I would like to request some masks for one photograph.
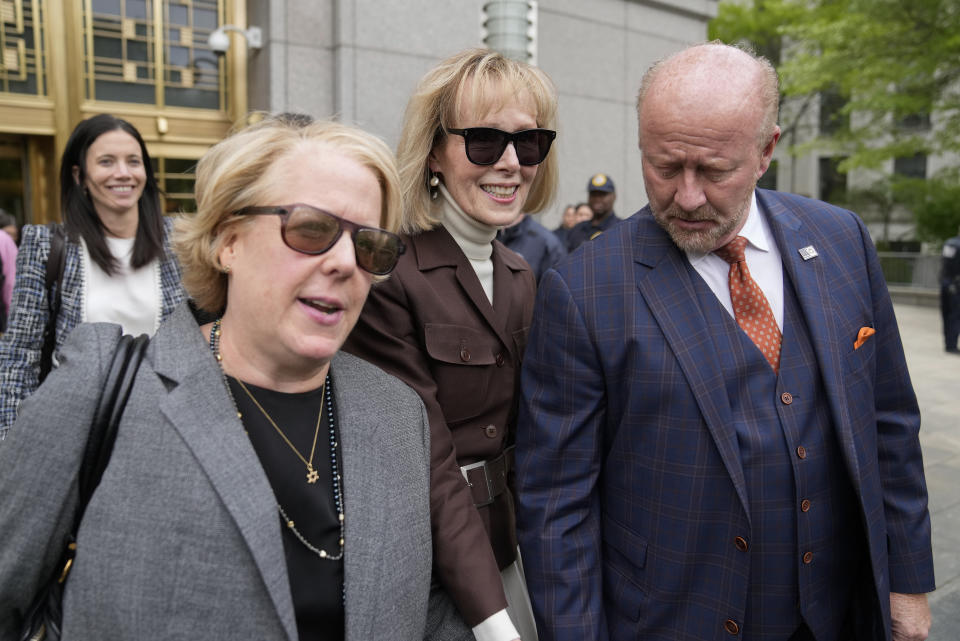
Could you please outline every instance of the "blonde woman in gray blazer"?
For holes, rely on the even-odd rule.
[[[203,325],[185,303],[163,323],[148,348],[123,417],[110,463],[80,525],[76,555],[64,595],[64,639],[390,639],[468,639],[472,636],[442,592],[431,588],[431,542],[429,504],[429,427],[418,394],[371,364],[338,351],[359,314],[372,282],[389,274],[404,248],[397,235],[399,198],[394,162],[383,143],[351,127],[327,122],[305,124],[302,119],[269,118],[218,143],[197,165],[197,214],[178,220],[173,243],[184,270],[184,285],[199,310],[218,319]],[[20,417],[0,450],[0,640],[16,639],[29,601],[53,571],[77,501],[76,480],[87,432],[120,330],[116,325],[78,326],[62,350],[62,364],[22,406]]]

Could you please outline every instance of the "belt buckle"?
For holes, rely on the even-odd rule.
[[[494,501],[492,482],[488,472],[486,459],[470,464],[461,466],[461,471],[467,483],[468,487],[473,488],[474,484],[469,477],[469,472],[478,468],[482,468],[484,481],[486,485],[486,492],[487,498],[483,501],[474,503],[476,507],[483,507],[492,504]]]

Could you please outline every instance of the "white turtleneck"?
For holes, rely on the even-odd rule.
[[[492,242],[496,236],[497,228],[478,221],[464,212],[441,183],[438,187],[444,199],[441,204],[442,224],[451,235],[472,266],[491,304],[493,300],[493,281]]]

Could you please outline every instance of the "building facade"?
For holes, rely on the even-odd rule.
[[[332,117],[364,127],[396,146],[407,97],[421,75],[439,60],[459,50],[483,44],[491,2],[484,0],[90,0],[0,0],[0,205],[27,223],[58,219],[58,156],[77,121],[105,111],[130,120],[141,132],[154,159],[168,211],[191,210],[192,167],[201,153],[254,110],[299,112],[318,117]],[[554,79],[561,99],[558,142],[561,181],[557,200],[540,221],[555,227],[564,203],[585,200],[587,177],[601,171],[614,179],[618,189],[617,213],[625,217],[646,203],[637,144],[636,94],[643,71],[655,60],[706,36],[706,22],[716,14],[716,0],[540,0],[529,7],[531,44],[536,63]],[[227,32],[229,48],[220,56],[207,43],[212,32],[227,24],[241,29]],[[263,41],[257,43],[241,32],[258,26]]]

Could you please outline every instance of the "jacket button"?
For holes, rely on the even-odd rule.
[[[803,554],[802,560],[804,564],[810,564],[812,561],[813,557],[813,553],[809,551],[808,551]]]
[[[738,550],[745,553],[748,549],[748,544],[746,540],[741,536],[737,536],[734,540],[735,545]]]
[[[466,362],[470,361],[471,357],[470,351],[466,347],[462,347],[460,351],[460,357],[462,361]]]
[[[504,357],[502,353],[498,353],[496,356],[495,360],[496,364],[499,368],[503,366],[505,361]]]
[[[810,510],[811,504],[810,500],[806,499],[803,499],[800,504],[800,508],[802,512],[807,512]]]
[[[787,405],[791,404],[793,400],[793,396],[789,392],[785,392],[783,393],[782,393],[780,398],[783,403]]]
[[[487,425],[484,429],[486,436],[490,438],[495,438],[498,433],[496,426],[492,425]]]
[[[804,447],[802,446],[798,446],[796,450],[797,456],[801,459],[805,459],[807,455],[807,453]]]
[[[739,632],[739,626],[736,621],[731,619],[727,619],[724,623],[724,627],[727,632],[732,635],[737,635]]]

